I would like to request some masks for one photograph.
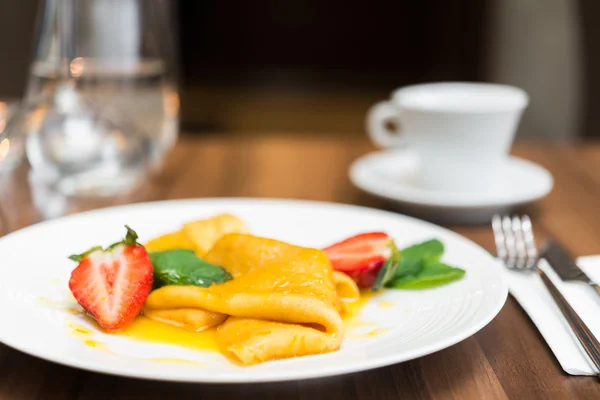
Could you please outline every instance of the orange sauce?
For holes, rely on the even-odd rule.
[[[383,309],[390,309],[395,307],[395,304],[392,302],[388,300],[383,299],[378,302],[379,307]]]
[[[192,350],[209,351],[219,351],[215,336],[216,328],[210,328],[200,332],[192,332],[179,327],[152,320],[144,316],[140,315],[120,332],[110,334],[125,336],[131,339],[140,341],[181,346]],[[383,328],[376,328],[374,323],[365,321],[361,318],[364,306],[376,295],[369,291],[362,291],[359,300],[351,303],[347,303],[346,312],[342,315],[348,338],[366,338],[375,336],[387,330]],[[91,316],[87,315],[80,307],[69,307],[65,309],[70,313],[78,314],[89,320],[94,325],[95,329],[76,323],[69,323],[70,333],[79,339],[85,345],[110,353],[105,344],[93,339],[94,331],[104,331]],[[149,361],[167,363],[183,363],[202,364],[194,361],[174,358],[148,358]],[[358,328],[374,328],[365,333],[351,333]],[[393,303],[382,305],[382,299],[378,304],[383,307],[392,307]]]
[[[115,354],[110,351],[105,343],[99,341],[88,339],[83,342],[86,346],[94,348],[104,352],[108,354]]]
[[[75,323],[69,323],[70,333],[81,340],[85,344],[91,347],[100,347],[96,341],[92,342],[90,338],[96,330],[107,334],[124,336],[134,340],[156,343],[176,345],[196,350],[209,350],[218,351],[218,348],[215,337],[215,328],[210,328],[200,332],[192,332],[175,326],[152,320],[142,315],[139,316],[122,330],[118,332],[108,332],[101,328],[93,318],[86,314],[82,314],[88,321],[93,324],[95,329],[89,328],[83,325]]]
[[[35,300],[40,304],[46,307],[51,308],[60,309],[65,308],[72,309],[77,309],[82,312],[83,310],[75,301],[71,301],[67,300],[63,301],[58,301],[46,298],[47,297],[40,296]]]
[[[360,296],[360,297],[357,301],[353,302],[347,303],[346,308],[346,312],[342,315],[345,327],[347,331],[358,328],[373,326],[374,324],[370,322],[366,322],[361,318],[363,309],[375,294],[369,290],[362,290]]]
[[[373,322],[369,322],[362,319],[363,308],[377,295],[369,290],[362,290],[358,301],[351,303],[347,303],[346,310],[348,311],[342,315],[346,332],[345,337],[352,339],[370,338],[386,332],[390,329],[386,328],[377,328]],[[387,300],[381,300],[377,303],[380,308],[391,308],[396,307],[394,303]],[[361,328],[359,333],[353,332]],[[373,328],[365,332],[363,331],[369,328]]]
[[[196,350],[211,351],[218,351],[218,348],[215,337],[215,328],[210,328],[200,332],[192,332],[175,326],[152,320],[142,315],[140,315],[122,331],[118,333],[132,339],[148,342],[176,345]]]
[[[75,323],[69,323],[68,326],[70,328],[71,332],[72,335],[81,338],[82,339],[84,335],[86,340],[88,336],[88,335],[92,335],[94,333],[89,328],[83,325]]]
[[[142,315],[140,315],[122,331],[118,333],[132,339],[148,342],[176,345],[196,350],[207,351],[218,351],[218,347],[215,336],[216,328],[210,328],[200,332],[193,332],[171,325],[150,319]],[[370,322],[366,322],[361,319],[361,315],[364,308],[369,301],[375,294],[369,291],[363,291],[358,301],[347,304],[347,311],[343,316],[344,323],[347,330],[363,327],[371,327],[375,325]],[[383,329],[373,329],[372,331],[359,335],[362,337],[370,337],[380,333]]]
[[[122,331],[118,333],[132,339],[148,342],[177,345],[195,350],[210,351],[218,351],[218,347],[215,336],[216,328],[210,328],[200,332],[193,332],[171,325],[150,319],[142,315],[140,315]],[[375,324],[361,320],[362,311],[374,294],[369,291],[363,291],[358,301],[347,304],[347,310],[343,316],[344,324],[347,330],[363,327],[370,327]]]
[[[364,333],[347,333],[346,336],[347,338],[356,339],[371,338],[379,335],[388,331],[390,329],[388,328],[377,328]]]
[[[70,330],[71,335],[77,338],[85,345],[99,350],[104,352],[108,354],[113,354],[108,348],[105,343],[92,339],[94,334],[93,330],[83,325],[76,323],[69,323],[68,326]]]

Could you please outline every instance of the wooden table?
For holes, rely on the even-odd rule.
[[[174,384],[129,379],[86,372],[54,364],[26,355],[0,344],[0,399],[127,399],[131,398],[212,399],[230,398],[243,399],[402,399],[486,399],[501,398],[524,399],[548,399],[600,398],[600,385],[595,378],[567,376],[562,370],[537,330],[516,302],[510,297],[498,316],[477,334],[452,347],[418,359],[389,367],[343,376],[297,382],[253,385],[208,385]],[[362,194],[348,182],[347,169],[350,161],[372,149],[365,140],[313,135],[295,136],[285,135],[237,136],[223,134],[194,138],[182,138],[168,159],[163,171],[139,192],[113,201],[119,202],[200,197],[239,196],[300,198],[385,207],[381,202]],[[562,242],[577,255],[600,254],[600,144],[558,145],[531,143],[518,143],[513,153],[543,165],[551,171],[556,181],[555,189],[547,198],[527,210],[532,216],[540,240],[550,235]],[[0,199],[8,212],[12,229],[27,225],[41,218],[40,213],[32,204],[32,194],[26,186],[26,171],[22,169],[4,180]],[[494,246],[488,226],[473,227],[449,227],[492,251]],[[68,206],[66,212],[104,205],[88,203]]]

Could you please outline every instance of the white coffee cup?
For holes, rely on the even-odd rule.
[[[390,100],[375,104],[367,114],[366,127],[371,140],[380,147],[394,147],[408,145],[413,146],[419,155],[420,163],[417,182],[420,186],[427,189],[450,191],[473,191],[490,190],[497,187],[521,116],[529,101],[528,96],[523,90],[512,86],[484,83],[441,82],[408,86],[394,91]],[[395,123],[396,129],[390,129],[389,122]]]

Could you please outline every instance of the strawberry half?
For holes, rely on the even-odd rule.
[[[153,284],[153,268],[148,254],[144,247],[137,242],[137,233],[127,226],[127,234],[125,239],[110,246],[105,250],[98,246],[91,249],[80,255],[74,255],[69,258],[79,263],[72,273],[69,283],[69,288],[80,305],[84,307],[98,322],[102,327],[108,330],[119,330],[133,320],[140,312]]]
[[[327,255],[332,264],[333,269],[346,273],[361,287],[371,287],[375,281],[378,273],[384,262],[390,255],[392,242],[390,238],[386,233],[380,232],[371,232],[359,234],[325,248],[323,250]]]

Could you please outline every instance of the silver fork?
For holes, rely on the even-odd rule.
[[[577,338],[596,368],[596,376],[600,377],[600,343],[541,268],[538,268],[539,254],[535,242],[531,221],[527,215],[520,217],[516,216],[512,217],[495,215],[492,220],[492,225],[498,257],[502,260],[507,268],[525,273],[537,272]]]

